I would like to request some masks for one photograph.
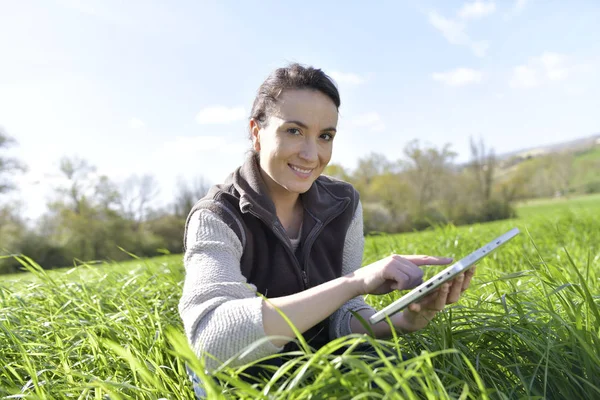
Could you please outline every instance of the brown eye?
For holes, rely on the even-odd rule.
[[[287,132],[293,135],[298,135],[300,134],[300,130],[296,128],[289,128],[288,127]]]
[[[327,141],[332,141],[334,137],[333,135],[329,133],[325,133],[320,136],[321,138]]]

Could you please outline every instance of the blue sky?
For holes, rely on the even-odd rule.
[[[481,137],[498,153],[590,135],[600,131],[600,77],[600,1],[519,0],[487,1],[407,1],[347,2],[215,1],[163,2],[137,1],[0,1],[0,125],[20,143],[10,151],[30,166],[15,197],[24,199],[30,216],[40,215],[54,187],[62,183],[58,176],[58,161],[63,155],[83,157],[117,182],[132,174],[155,174],[162,188],[158,203],[170,201],[177,177],[188,179],[201,175],[215,184],[241,163],[249,143],[246,138],[247,117],[257,88],[272,69],[294,61],[321,67],[337,80],[343,101],[332,161],[352,169],[358,158],[377,151],[394,160],[401,156],[404,145],[414,138],[439,146],[450,142],[462,161],[468,157],[469,136]]]

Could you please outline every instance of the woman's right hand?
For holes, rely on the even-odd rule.
[[[427,265],[445,265],[453,262],[452,258],[421,255],[404,255],[402,256],[394,254],[362,268],[347,276],[355,287],[356,295],[373,294],[379,295],[388,293],[394,290],[400,290],[411,289],[422,283],[423,272],[420,266]]]

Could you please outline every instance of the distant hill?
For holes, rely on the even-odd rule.
[[[528,148],[496,155],[499,160],[506,160],[515,157],[524,159],[551,153],[555,152],[570,151],[577,151],[584,150],[595,147],[596,145],[600,145],[600,133],[595,134],[590,136],[543,146]]]
[[[495,173],[496,179],[506,182],[512,179],[520,180],[525,185],[522,196],[539,197],[576,193],[600,193],[600,133],[586,137],[534,148],[524,149],[508,153],[497,155],[498,167]]]

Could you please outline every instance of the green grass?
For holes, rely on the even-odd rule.
[[[533,217],[545,219],[554,219],[565,212],[575,212],[586,211],[600,213],[600,194],[593,194],[595,195],[575,196],[565,197],[553,199],[536,199],[527,201],[518,205],[517,210],[518,216],[529,219]]]
[[[600,144],[574,153],[571,166],[570,179],[568,188],[571,193],[597,193],[600,186]],[[552,165],[555,161],[554,157],[560,155],[551,153],[533,157],[520,162],[507,168],[502,168],[498,169],[496,178],[500,180],[509,179],[519,171],[528,175],[538,172],[545,172],[551,174]],[[550,179],[559,179],[556,176]]]
[[[591,148],[575,157],[573,165],[573,168],[575,172],[575,178],[572,183],[572,187],[577,188],[581,188],[594,183],[600,186],[600,145],[596,145],[595,147]]]
[[[595,198],[580,201],[587,207],[552,202],[536,204],[541,211],[535,213],[531,204],[518,208],[526,218],[460,227],[442,227],[425,232],[369,238],[365,247],[365,264],[395,252],[402,254],[429,254],[460,257],[516,225],[523,234],[480,263],[472,285],[458,304],[449,307],[422,331],[387,341],[376,341],[359,335],[338,339],[319,351],[302,354],[279,371],[270,382],[262,382],[252,386],[238,378],[245,367],[224,368],[216,374],[222,383],[208,388],[212,398],[315,399],[485,398],[496,399],[529,398],[600,398],[600,216]],[[23,258],[30,273],[0,278],[0,398],[57,399],[194,398],[184,367],[187,360],[198,373],[203,369],[185,344],[177,310],[184,275],[180,256],[165,257],[92,267],[85,264],[66,270],[44,272]],[[400,363],[381,354],[374,360],[348,352],[334,356],[334,350],[363,341],[409,357]],[[367,301],[379,308],[400,296],[370,296]],[[428,275],[438,270],[430,267]]]

